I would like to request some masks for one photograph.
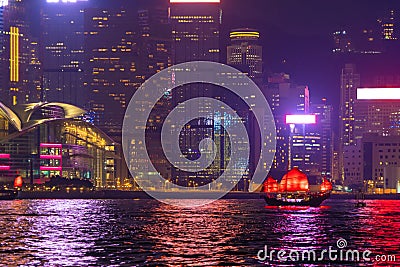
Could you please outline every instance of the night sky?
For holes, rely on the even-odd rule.
[[[331,52],[333,47],[332,33],[337,30],[360,31],[365,28],[377,26],[377,19],[386,16],[391,8],[400,14],[400,1],[394,0],[375,0],[371,1],[361,0],[301,0],[221,0],[224,15],[221,39],[222,52],[222,60],[225,56],[225,47],[229,42],[229,30],[233,28],[246,27],[260,29],[262,38],[261,43],[264,48],[264,69],[268,72],[288,72],[296,83],[310,86],[312,101],[316,102],[323,97],[327,97],[337,108],[339,99],[340,77],[340,69],[345,62],[336,62]],[[93,6],[115,7],[119,6],[132,7],[148,6],[168,4],[168,0],[89,0],[88,5]],[[373,65],[374,59],[370,61]],[[374,72],[373,68],[369,71]],[[31,3],[37,3],[35,0]]]

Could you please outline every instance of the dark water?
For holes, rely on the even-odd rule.
[[[353,201],[339,200],[328,200],[322,208],[298,209],[277,209],[265,208],[262,200],[221,200],[200,208],[179,208],[147,200],[16,200],[18,201],[0,201],[0,265],[6,266],[253,266],[377,266],[377,262],[371,263],[327,262],[309,263],[268,261],[257,260],[257,254],[266,244],[269,248],[295,250],[326,249],[330,246],[336,246],[336,241],[340,238],[347,239],[348,249],[371,250],[374,254],[397,255],[397,261],[380,263],[380,267],[400,265],[400,201],[369,201],[366,208],[355,208]]]

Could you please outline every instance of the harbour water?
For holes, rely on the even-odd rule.
[[[365,208],[355,208],[353,200],[328,199],[321,208],[291,209],[267,208],[262,200],[252,200],[220,200],[206,206],[194,208],[180,208],[163,204],[153,200],[22,200],[0,202],[0,266],[7,266],[328,266],[400,266],[400,201],[392,200],[368,200]],[[363,251],[371,250],[371,262],[327,261],[283,262],[276,259],[260,260],[257,255],[267,245],[268,249],[303,251],[313,249],[317,251],[337,246],[337,240],[344,240],[347,244],[343,248]],[[375,255],[396,255],[396,260],[377,263]]]

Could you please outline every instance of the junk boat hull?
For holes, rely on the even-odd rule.
[[[319,207],[322,203],[324,201],[330,197],[330,193],[326,193],[315,196],[311,196],[299,199],[284,198],[280,198],[276,196],[272,196],[264,193],[263,197],[268,205],[271,206],[302,206]]]

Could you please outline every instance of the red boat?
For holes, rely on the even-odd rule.
[[[323,201],[329,198],[332,190],[332,185],[325,177],[320,185],[310,185],[307,176],[297,168],[294,168],[284,175],[280,183],[271,177],[267,178],[263,185],[262,195],[269,206],[304,206],[319,207]]]

